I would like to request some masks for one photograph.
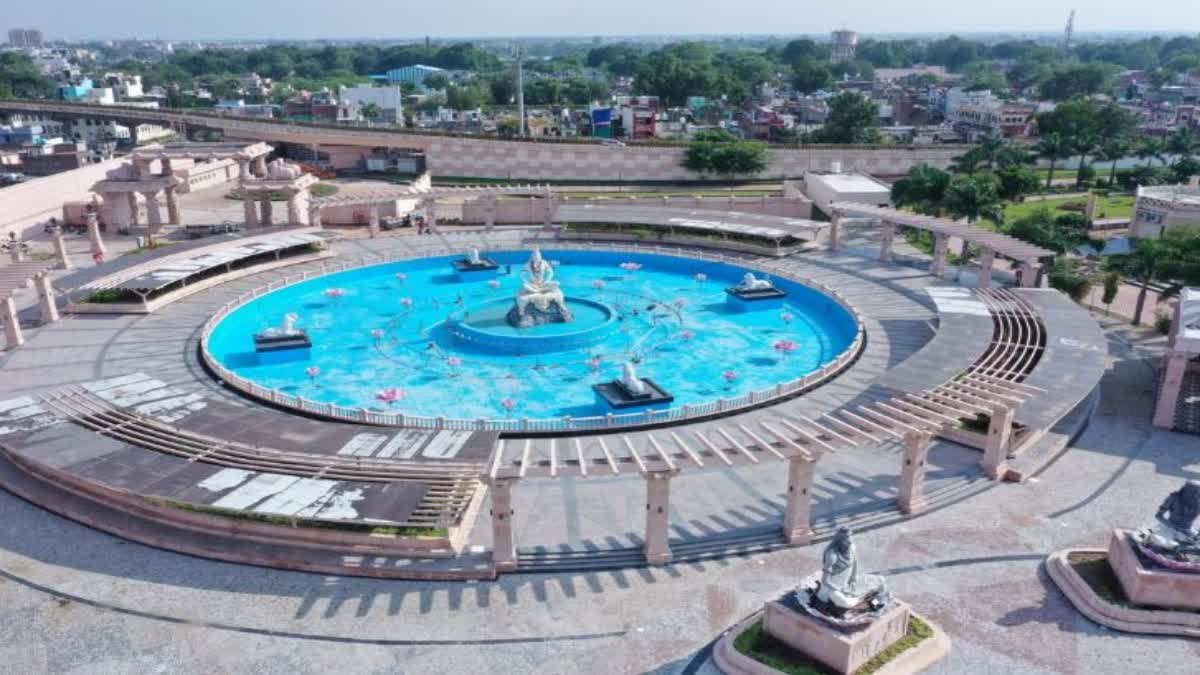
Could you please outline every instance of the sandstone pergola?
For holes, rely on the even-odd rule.
[[[556,213],[557,202],[549,185],[497,185],[493,186],[470,186],[421,189],[414,186],[383,188],[348,194],[336,194],[331,196],[312,199],[309,208],[309,221],[315,226],[320,225],[320,209],[325,206],[366,206],[370,208],[369,225],[372,238],[379,234],[380,208],[385,204],[403,200],[418,200],[417,209],[421,211],[430,227],[436,232],[437,221],[435,207],[438,200],[449,198],[481,199],[485,201],[487,214],[485,227],[490,230],[495,226],[496,202],[503,195],[523,195],[545,199],[544,225],[548,226],[553,223]]]
[[[1179,419],[1185,405],[1200,405],[1200,402],[1183,400],[1184,383],[1190,372],[1192,377],[1200,376],[1200,288],[1186,288],[1181,291],[1176,307],[1169,346],[1162,360],[1159,392],[1153,419],[1154,426],[1166,429],[1184,428]]]
[[[309,225],[310,219],[310,188],[320,180],[314,176],[306,173],[297,165],[280,160],[269,163],[265,175],[251,177],[243,173],[239,185],[242,195],[246,227],[270,227],[275,224],[271,197],[281,193],[285,194],[287,203],[287,224],[291,226]]]
[[[934,251],[930,271],[932,275],[940,277],[945,273],[950,237],[956,237],[963,241],[963,245],[974,244],[982,250],[977,286],[982,289],[989,288],[995,259],[998,255],[1015,261],[1019,264],[1021,285],[1025,287],[1036,286],[1040,259],[1056,255],[1053,251],[1027,243],[1021,240],[972,225],[944,218],[931,217],[895,209],[851,202],[834,202],[830,207],[833,216],[830,224],[829,249],[837,251],[840,247],[840,229],[842,220],[848,218],[871,219],[881,224],[882,240],[879,259],[882,263],[892,261],[896,226],[902,226],[931,232],[934,236]]]
[[[5,342],[4,350],[10,350],[22,345],[25,341],[17,310],[14,294],[19,290],[33,286],[38,294],[41,319],[43,324],[59,321],[59,316],[54,291],[49,278],[49,271],[55,267],[55,263],[44,261],[15,261],[0,268],[0,323],[4,324]]]
[[[155,235],[161,232],[164,223],[178,225],[183,223],[177,199],[176,190],[180,179],[170,175],[157,175],[128,180],[106,180],[96,183],[91,190],[99,194],[108,208],[115,225],[119,231],[126,231],[141,225],[140,217],[139,194],[146,207],[146,226],[149,234]],[[167,215],[165,221],[158,199],[160,193],[166,193]]]

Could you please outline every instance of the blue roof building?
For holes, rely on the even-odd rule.
[[[444,73],[444,69],[419,64],[390,70],[382,75],[371,75],[372,80],[382,81],[395,85],[406,82],[410,82],[420,89],[425,90],[424,79],[430,75]]]

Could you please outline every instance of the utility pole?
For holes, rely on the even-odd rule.
[[[1075,10],[1073,9],[1069,12],[1069,16],[1065,30],[1064,51],[1069,52],[1073,43],[1074,28]]]
[[[514,47],[514,55],[516,63],[516,81],[519,131],[518,134],[521,138],[526,136],[526,122],[523,87],[523,61],[527,54],[526,46],[519,44]]]

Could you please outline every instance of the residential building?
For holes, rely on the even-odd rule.
[[[624,137],[635,140],[653,138],[656,134],[656,125],[659,106],[659,100],[657,96],[617,96],[615,100],[615,106],[622,124],[622,132]]]
[[[403,124],[403,94],[399,86],[389,86],[375,87],[368,84],[359,86],[340,88],[337,101],[345,114],[344,118],[354,120],[369,119],[364,110],[370,112],[372,108],[379,112],[370,120],[394,124]]]
[[[1039,111],[1036,103],[1004,101],[989,91],[979,92],[966,92],[955,87],[947,92],[945,108],[945,120],[971,143],[987,136],[1022,137],[1031,135],[1033,117]]]
[[[221,113],[235,116],[255,118],[270,119],[275,117],[275,106],[271,104],[248,104],[242,99],[234,100],[223,100],[214,105],[214,109]]]
[[[826,215],[830,215],[830,204],[837,202],[853,202],[885,207],[891,205],[891,190],[889,185],[865,173],[853,172],[842,172],[841,167],[835,165],[833,171],[807,171],[803,174],[801,189],[812,201],[814,205]]]
[[[8,34],[9,42],[12,47],[24,49],[32,49],[41,48],[44,42],[42,31],[35,29],[14,28],[9,30]]]

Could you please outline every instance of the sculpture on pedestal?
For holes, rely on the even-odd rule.
[[[648,393],[648,388],[645,382],[637,376],[635,366],[632,361],[628,361],[623,365],[622,376],[618,383],[627,390],[627,392],[634,396],[641,396]]]
[[[759,279],[751,272],[746,272],[741,282],[735,288],[741,291],[761,291],[773,288],[773,284],[767,279]]]
[[[887,587],[886,580],[881,576],[860,573],[856,548],[849,529],[840,528],[824,552],[822,558],[822,570],[807,577],[801,582],[796,591],[796,598],[801,608],[808,613],[838,628],[850,628],[871,622],[889,611],[895,603]]]
[[[1138,551],[1148,560],[1161,567],[1177,572],[1200,573],[1200,533],[1195,526],[1200,514],[1200,481],[1190,480],[1166,498],[1155,514],[1156,522],[1131,534],[1130,538]]]
[[[565,298],[557,282],[553,281],[553,268],[543,260],[540,249],[535,247],[530,258],[521,270],[522,287],[518,292],[514,305],[507,315],[507,319],[510,325],[520,328],[526,328],[547,323],[559,323],[571,321],[573,317],[565,305]]]

